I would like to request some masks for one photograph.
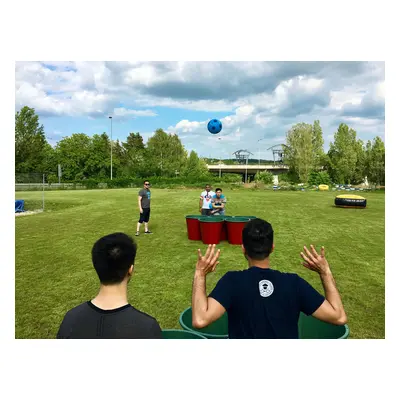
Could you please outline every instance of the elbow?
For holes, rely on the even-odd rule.
[[[340,325],[341,326],[347,324],[348,321],[346,313],[343,312],[343,314],[339,316],[339,317],[336,321],[336,325]]]
[[[192,318],[192,326],[197,329],[200,329],[205,327],[206,325],[205,321],[203,320]]]

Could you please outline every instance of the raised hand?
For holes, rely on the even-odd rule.
[[[219,249],[215,252],[216,245],[214,244],[208,246],[207,250],[205,255],[203,257],[200,249],[198,249],[198,259],[196,265],[196,271],[204,275],[206,275],[211,272],[214,272],[217,265],[219,264],[218,259],[220,255],[220,251]]]
[[[322,274],[330,271],[329,264],[325,257],[325,251],[324,247],[321,247],[321,254],[318,254],[313,245],[310,245],[311,252],[308,250],[306,246],[304,246],[304,254],[302,251],[300,254],[304,261],[302,264],[307,268],[320,274]]]

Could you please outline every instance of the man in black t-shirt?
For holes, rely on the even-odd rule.
[[[140,339],[161,339],[161,329],[156,319],[138,310],[129,304],[127,298],[127,286],[132,276],[137,247],[132,238],[122,233],[115,233],[99,239],[94,245],[92,251],[92,262],[100,280],[100,291],[95,298],[76,307],[67,312],[62,322],[57,335],[57,339]]]
[[[150,202],[151,198],[150,185],[149,181],[145,180],[144,183],[144,188],[139,191],[138,198],[138,204],[140,213],[139,220],[137,224],[137,230],[135,236],[139,236],[140,226],[144,221],[145,227],[145,234],[152,234],[148,227],[148,223],[150,218]]]
[[[227,312],[228,320],[229,338],[298,338],[298,319],[301,312],[326,322],[343,326],[348,320],[323,248],[319,255],[312,244],[310,252],[305,245],[301,255],[304,267],[319,273],[325,293],[325,298],[297,274],[280,272],[270,268],[269,254],[274,250],[272,226],[264,220],[255,219],[248,222],[242,232],[243,243],[242,248],[249,268],[245,270],[227,272],[219,281],[209,296],[206,295],[206,275],[215,270],[221,250],[215,251],[215,245],[209,246],[204,257],[198,249],[198,258],[193,285],[192,306],[192,322],[194,327],[199,328],[206,327]]]

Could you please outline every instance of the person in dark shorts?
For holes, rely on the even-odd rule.
[[[139,220],[137,224],[137,230],[135,236],[139,236],[140,232],[140,227],[143,222],[145,225],[145,234],[153,234],[148,228],[148,224],[150,217],[150,197],[151,199],[150,185],[149,181],[145,180],[144,183],[144,188],[139,191],[138,200],[139,209],[140,213]]]
[[[195,328],[203,328],[220,318],[226,311],[228,315],[228,324],[229,338],[240,338],[293,339],[298,338],[298,323],[300,312],[326,322],[337,325],[347,324],[347,317],[328,262],[325,257],[325,250],[323,246],[319,255],[313,245],[310,250],[305,246],[301,255],[305,267],[319,274],[325,293],[325,298],[307,282],[295,273],[283,273],[270,267],[269,256],[274,248],[272,226],[264,220],[255,219],[248,222],[242,232],[243,252],[248,264],[248,269],[228,272],[221,278],[212,292],[206,297],[206,275],[214,271],[218,262],[220,251],[215,252],[215,245],[209,246],[204,257],[199,249],[193,286],[192,305],[192,323]]]
[[[58,339],[156,339],[162,339],[161,329],[155,318],[138,310],[128,303],[127,286],[132,276],[137,247],[132,238],[123,233],[115,233],[101,238],[95,243],[92,249],[92,262],[100,280],[100,289],[98,295],[92,300],[79,305],[67,312],[62,322],[57,335]]]

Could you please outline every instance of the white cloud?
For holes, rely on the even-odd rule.
[[[352,86],[350,87],[346,87],[341,90],[336,90],[331,92],[330,108],[334,110],[341,110],[345,104],[361,104],[362,99],[364,95],[357,87]]]
[[[384,135],[384,112],[383,108],[385,98],[384,63],[374,63],[258,62],[96,62],[46,61],[42,62],[17,62],[15,74],[16,109],[26,105],[34,107],[40,116],[83,116],[92,117],[112,115],[121,118],[157,117],[158,125],[168,110],[154,111],[153,107],[176,108],[195,111],[208,111],[213,118],[212,112],[225,112],[220,118],[223,126],[219,142],[234,152],[240,142],[254,149],[258,140],[265,137],[265,146],[280,142],[292,124],[303,121],[310,123],[316,119],[320,119],[327,142],[340,122],[350,123],[360,135],[369,138],[375,131],[377,135]],[[182,117],[165,129],[180,134],[185,145],[207,153],[215,141],[207,131],[205,118],[188,118],[182,110]]]
[[[113,112],[113,116],[120,117],[128,116],[137,117],[143,117],[147,116],[149,117],[158,116],[156,115],[158,114],[151,110],[141,110],[127,109],[123,107],[119,107],[121,108],[114,108]]]

